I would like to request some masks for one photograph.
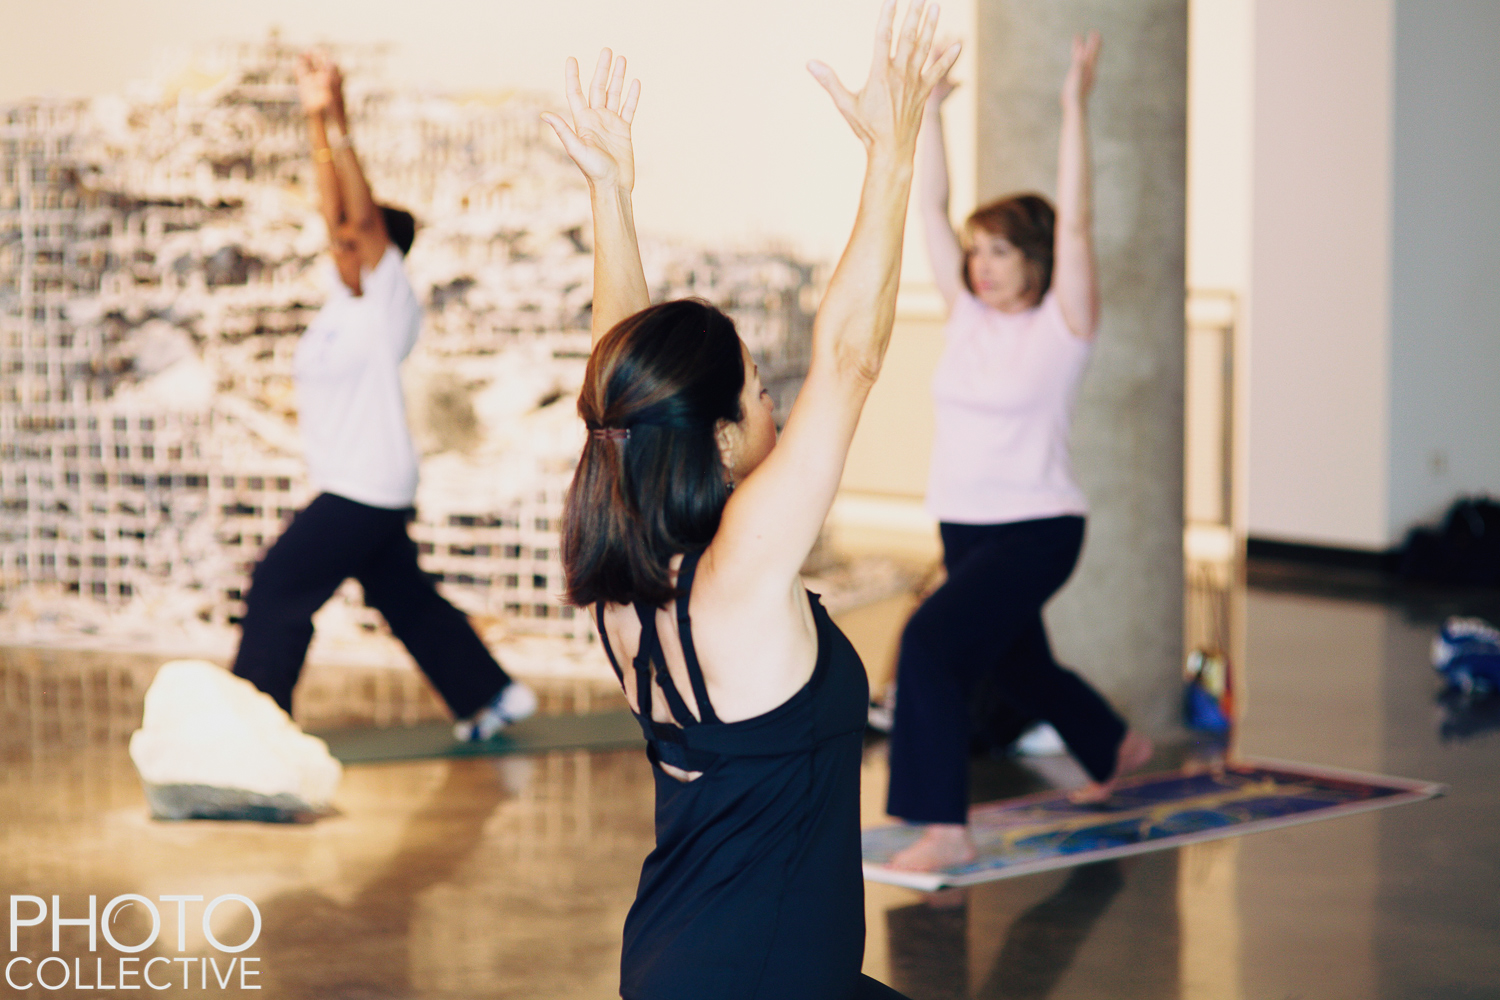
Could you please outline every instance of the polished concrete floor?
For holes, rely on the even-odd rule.
[[[875,884],[867,892],[867,971],[918,1000],[945,998],[1163,998],[1249,1000],[1500,997],[1500,716],[1445,718],[1427,660],[1427,644],[1441,613],[1494,609],[1367,588],[1328,586],[1272,576],[1247,595],[1246,712],[1237,742],[1243,752],[1444,782],[1450,794],[1434,801],[931,896]],[[197,924],[203,903],[189,902],[186,951],[178,952],[176,904],[163,905],[163,936],[140,957],[215,958],[214,966],[159,963],[153,982],[216,990],[230,959],[254,957],[262,996],[273,998],[606,998],[616,995],[619,932],[651,834],[651,778],[640,752],[560,753],[541,757],[367,765],[348,770],[339,797],[340,815],[308,826],[152,823],[124,748],[152,663],[118,657],[0,650],[0,885],[6,895],[60,896],[65,917],[86,916],[90,894],[103,906],[117,895],[243,895],[256,902],[264,924],[253,946],[239,955],[211,950]],[[976,776],[991,791],[1034,788],[1040,779],[1014,762],[996,761]],[[890,615],[866,610],[845,623],[867,649],[890,642]],[[221,942],[242,942],[252,931],[247,909],[229,901],[216,914],[212,928]],[[879,819],[884,749],[875,741],[866,756],[866,814]],[[139,905],[116,913],[111,932],[122,942],[139,941],[149,929]],[[17,955],[51,955],[48,925],[20,929]],[[85,929],[63,926],[60,956],[89,958]],[[98,969],[74,967],[93,986]]]

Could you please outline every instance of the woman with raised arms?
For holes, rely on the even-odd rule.
[[[730,318],[707,303],[689,299],[650,306],[630,209],[634,172],[630,130],[639,95],[638,82],[625,89],[625,63],[603,52],[586,96],[571,58],[565,73],[572,121],[546,116],[591,187],[595,232],[594,344],[578,406],[589,434],[565,508],[562,549],[571,601],[594,609],[600,633],[645,734],[656,780],[656,847],[647,858],[624,932],[621,995],[629,1000],[846,1000],[897,995],[861,973],[864,929],[859,823],[859,769],[867,700],[867,680],[858,656],[798,575],[832,503],[863,404],[880,370],[892,325],[915,146],[927,96],[958,56],[958,46],[932,54],[938,7],[914,1],[896,38],[894,0],[885,0],[867,82],[853,94],[821,63],[808,67],[866,147],[867,165],[854,229],[817,313],[808,375],[778,441],[771,401]]]
[[[1068,451],[1072,409],[1099,322],[1099,292],[1094,254],[1086,109],[1100,44],[1096,34],[1074,40],[1071,64],[1063,86],[1057,208],[1039,194],[1015,194],[981,207],[969,216],[962,243],[949,222],[947,168],[939,106],[953,87],[945,78],[933,89],[921,138],[918,201],[935,282],[949,309],[944,345],[933,383],[936,424],[927,506],[940,523],[948,580],[916,611],[903,634],[898,664],[896,706],[890,746],[889,814],[925,827],[917,841],[891,859],[892,867],[914,870],[949,868],[975,859],[967,824],[970,701],[982,687],[997,691],[1006,709],[1051,723],[1093,780],[1074,800],[1105,800],[1117,776],[1144,763],[1152,750],[1085,681],[1053,660],[1041,611],[1070,575],[1081,551],[1087,505],[1071,474]]]

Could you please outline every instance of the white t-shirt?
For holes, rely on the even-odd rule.
[[[1007,523],[1087,512],[1086,498],[1073,479],[1069,454],[1071,418],[1079,384],[1091,351],[1091,342],[1071,334],[1054,295],[1049,292],[1036,308],[1012,314],[989,308],[967,292],[960,292],[945,327],[945,346],[934,376],[935,433],[926,508],[940,521],[970,524]]]
[[[311,481],[315,489],[375,507],[402,509],[414,505],[417,483],[417,456],[408,430],[399,367],[414,345],[421,328],[422,310],[404,271],[401,253],[390,245],[374,269],[361,274],[362,295],[355,297],[333,269],[329,298],[301,338],[294,358],[299,419]]]

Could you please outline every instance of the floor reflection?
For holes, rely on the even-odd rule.
[[[427,937],[414,933],[420,898],[435,886],[451,881],[482,843],[485,822],[502,801],[515,796],[501,767],[461,768],[449,762],[441,785],[428,794],[424,804],[406,820],[397,847],[383,868],[344,903],[312,888],[300,885],[260,903],[265,922],[261,948],[276,958],[268,962],[263,985],[277,995],[327,995],[335,991],[363,995],[406,995],[414,985],[413,974]]]
[[[1180,852],[1178,895],[1181,943],[1181,1000],[1241,1000],[1241,936],[1239,919],[1238,874],[1241,841],[1237,838],[1186,845]]]
[[[1335,593],[1298,593],[1284,583],[1249,593],[1241,752],[1444,782],[1450,794],[1435,801],[1073,869],[1010,879],[931,899],[889,885],[869,888],[867,970],[917,1000],[982,1000],[1049,997],[1060,1000],[1244,1000],[1254,998],[1500,997],[1500,720],[1494,703],[1438,704],[1426,647],[1441,615],[1485,609]],[[524,759],[406,762],[349,768],[337,799],[340,815],[307,827],[151,822],[125,747],[157,660],[101,654],[0,650],[0,881],[11,894],[62,895],[74,914],[93,896],[244,893],[262,907],[262,995],[279,998],[601,998],[615,996],[620,932],[651,837],[651,774],[639,751],[554,754]],[[400,720],[426,712],[415,675],[382,678],[333,673],[305,711],[346,712],[345,719]],[[975,794],[986,799],[1036,790],[1039,773],[1004,758],[975,766]],[[875,740],[865,756],[864,822],[882,822],[886,774],[883,746]],[[850,625],[851,637],[876,650],[890,646],[900,621],[868,614]],[[598,708],[618,695],[561,687],[543,693],[550,711]],[[144,954],[177,957],[173,934]],[[187,955],[209,955],[200,934],[189,933]],[[249,929],[225,926],[225,941]]]
[[[990,974],[973,994],[975,1000],[1039,1000],[1050,997],[1095,925],[1126,884],[1119,862],[1108,861],[1074,868],[1058,891],[1025,911],[1011,927]]]
[[[1045,998],[1177,997],[1178,941],[1175,922],[1164,923],[1163,916],[1173,915],[1177,867],[1174,855],[1165,853],[1144,858],[1102,862],[1065,870],[924,895],[914,893],[884,910],[882,926],[873,929],[886,950],[882,978],[914,1000],[1039,1000]]]
[[[394,850],[347,900],[303,885],[271,898],[266,907],[267,988],[287,997],[363,996],[570,997],[611,995],[617,982],[619,930],[650,837],[650,789],[634,753],[592,754],[445,762],[442,781],[403,825]]]
[[[0,880],[11,893],[58,894],[80,906],[91,893],[104,901],[129,891],[144,895],[241,893],[256,901],[265,922],[253,954],[261,958],[262,984],[275,997],[594,997],[611,995],[617,982],[620,927],[651,839],[651,783],[641,755],[636,751],[378,765],[350,769],[336,800],[342,815],[307,827],[152,822],[123,748],[98,748],[26,769],[5,768],[4,801],[23,805],[0,819]],[[248,920],[219,933],[226,942],[246,939]],[[188,955],[211,955],[195,931],[190,933]],[[168,940],[141,954],[176,956]]]
[[[152,822],[125,747],[155,663],[0,651],[4,720],[0,776],[0,882],[9,894],[61,895],[66,906],[86,914],[89,894],[103,904],[117,895],[242,894],[254,899],[264,918],[261,936],[248,954],[259,957],[263,995],[294,1000],[316,997],[608,997],[617,989],[620,929],[652,837],[652,784],[643,755],[636,751],[402,763],[349,768],[336,799],[339,815],[309,826]],[[184,954],[176,951],[175,933],[164,934],[141,958],[213,955],[194,926]],[[88,955],[86,929],[64,928],[62,954]],[[242,941],[251,932],[247,915],[214,929],[224,941]],[[51,937],[44,933],[34,944],[45,952]]]
[[[1490,694],[1486,696],[1467,696],[1457,691],[1444,691],[1435,700],[1439,708],[1438,732],[1446,740],[1462,740],[1500,729],[1500,694]]]
[[[18,747],[53,748],[115,743],[125,740],[139,726],[145,693],[163,660],[160,656],[46,648],[0,648],[0,747],[14,753]],[[448,711],[421,673],[414,669],[311,664],[304,671],[294,695],[294,718],[308,730],[365,725],[406,725],[449,717]],[[616,709],[625,703],[613,679],[559,677],[533,680],[543,713],[574,713]]]
[[[885,916],[890,942],[890,983],[897,989],[924,1000],[971,997],[975,1000],[1038,1000],[1049,997],[1073,963],[1077,953],[1126,882],[1119,862],[1109,861],[1074,868],[1054,892],[1025,910],[1012,922],[988,971],[975,977],[970,958],[968,921],[971,890],[951,890],[930,894],[926,900],[889,909]],[[953,970],[968,970],[964,980],[954,978]],[[978,979],[971,990],[968,978]]]

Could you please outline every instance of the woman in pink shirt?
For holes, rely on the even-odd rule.
[[[899,690],[891,738],[888,813],[926,827],[920,840],[891,859],[893,867],[928,871],[965,863],[976,856],[966,823],[971,704],[978,690],[992,691],[1013,711],[1051,723],[1093,780],[1076,798],[1097,801],[1108,797],[1114,778],[1148,760],[1152,744],[1129,728],[1091,686],[1053,660],[1040,611],[1073,571],[1082,545],[1086,501],[1071,474],[1068,449],[1072,411],[1098,323],[1099,299],[1092,240],[1091,195],[1086,109],[1100,44],[1096,35],[1074,41],[1071,66],[1063,90],[1057,209],[1035,193],[1012,196],[982,207],[967,220],[965,249],[949,222],[947,169],[939,105],[953,87],[945,79],[930,98],[921,140],[918,200],[937,286],[949,308],[944,351],[933,382],[936,428],[926,505],[940,523],[948,579],[915,613],[903,634],[897,677]]]

